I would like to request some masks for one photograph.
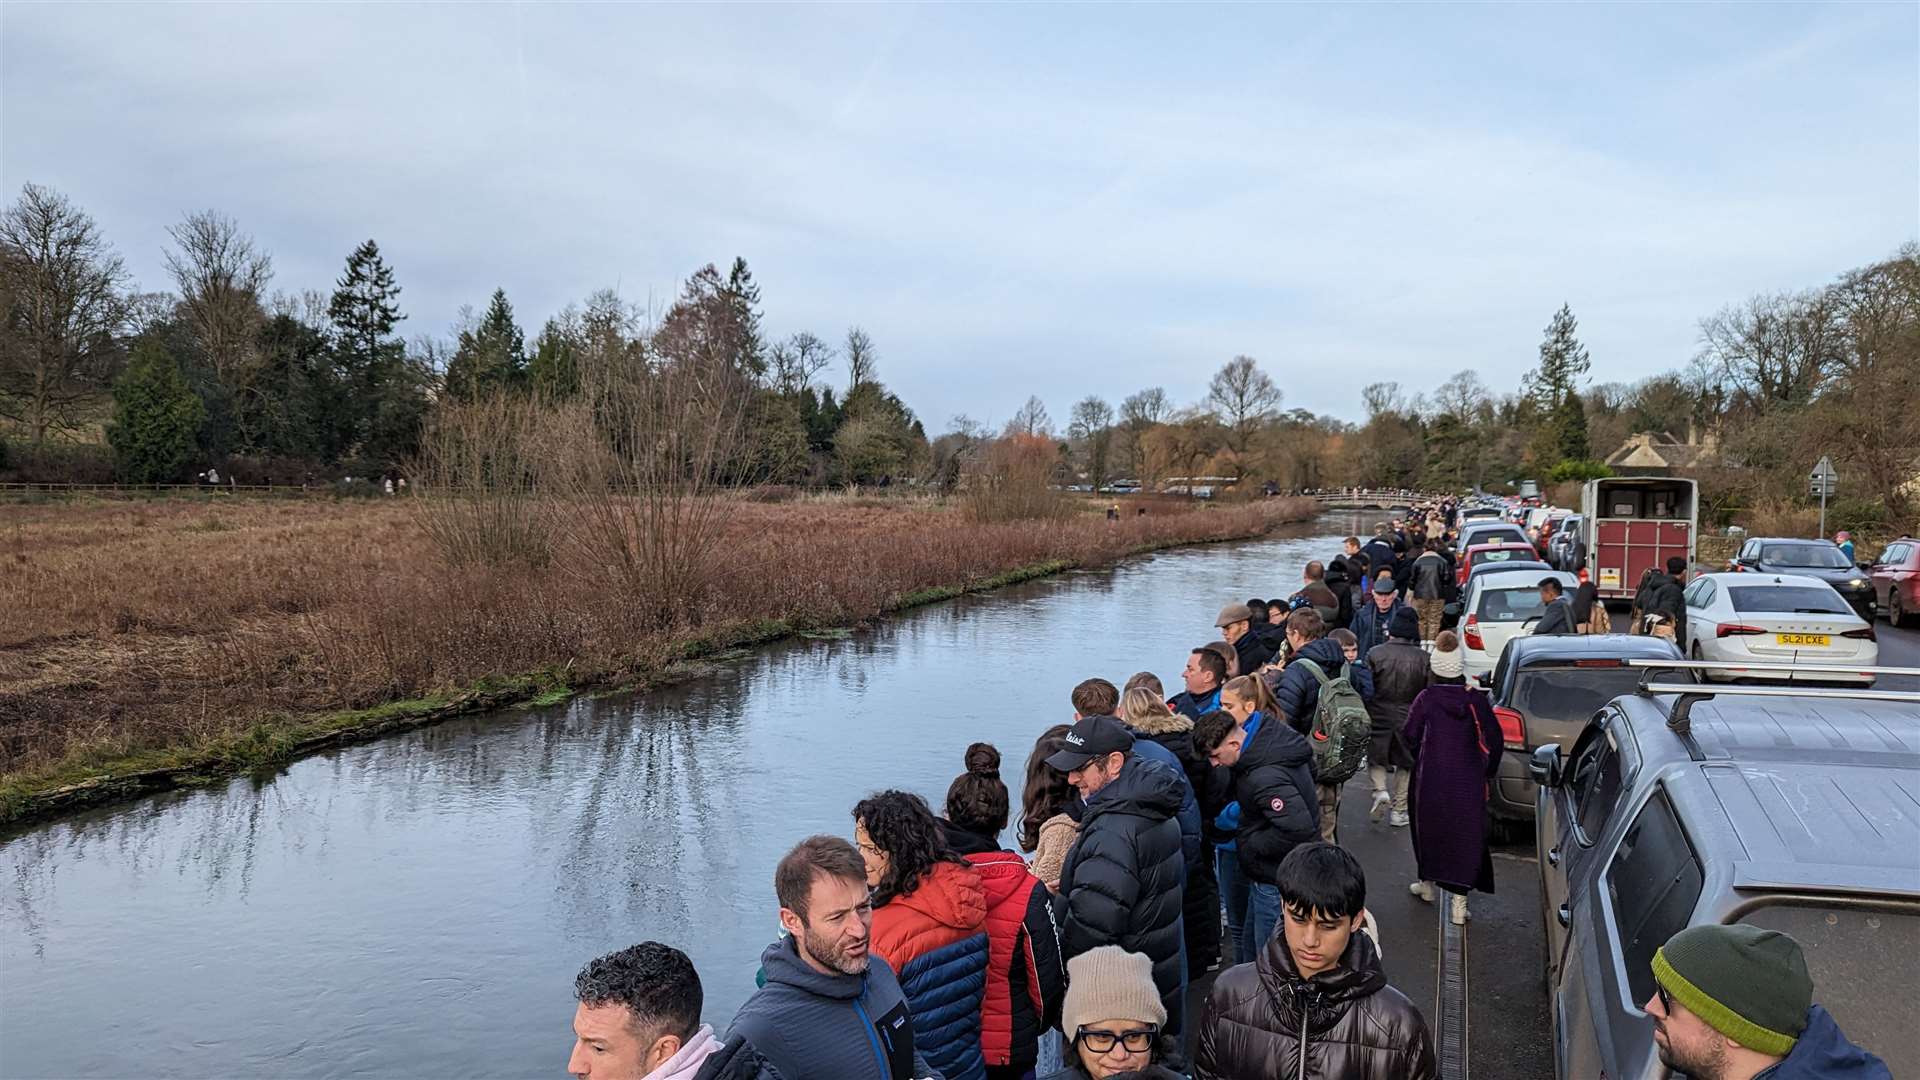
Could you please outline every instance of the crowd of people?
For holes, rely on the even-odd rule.
[[[1152,674],[1082,680],[1069,695],[1073,721],[1040,731],[1025,762],[1017,813],[995,746],[972,743],[938,813],[919,794],[881,790],[852,805],[847,837],[818,834],[795,844],[773,871],[782,935],[763,951],[757,988],[723,1037],[701,1022],[702,984],[683,952],[651,941],[593,961],[578,977],[573,1075],[618,1080],[1111,1080],[1255,1080],[1421,1080],[1437,1075],[1432,1036],[1420,1009],[1387,978],[1361,863],[1338,840],[1341,788],[1365,769],[1372,822],[1408,828],[1418,873],[1408,890],[1464,924],[1470,894],[1495,888],[1484,801],[1504,743],[1486,695],[1465,683],[1459,640],[1439,619],[1453,575],[1453,506],[1444,503],[1305,567],[1301,587],[1286,599],[1227,604],[1213,621],[1220,639],[1192,647],[1174,695]],[[1696,1077],[1886,1076],[1822,1070],[1828,1061],[1878,1062],[1850,1045],[1815,1004],[1798,946],[1781,934],[1738,927],[1693,927],[1654,958],[1656,1042],[1663,1061]],[[1186,1015],[1189,984],[1217,971],[1197,1017]]]

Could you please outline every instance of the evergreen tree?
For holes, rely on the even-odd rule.
[[[493,390],[518,386],[525,380],[527,366],[523,333],[514,320],[513,311],[503,289],[496,289],[478,326],[461,332],[455,355],[449,363],[446,374],[446,391],[457,400],[473,400]]]
[[[537,339],[529,368],[529,378],[536,391],[550,400],[570,398],[578,393],[580,384],[579,351],[567,329],[551,318]]]
[[[760,292],[744,259],[737,256],[732,265],[723,295],[726,299],[732,312],[736,328],[739,362],[743,368],[756,376],[763,375],[767,369],[764,347],[761,331]]]
[[[1554,416],[1553,426],[1558,438],[1558,453],[1561,461],[1583,461],[1591,456],[1587,419],[1583,401],[1579,393],[1570,393],[1564,398]]]
[[[344,273],[337,283],[327,311],[332,327],[331,347],[337,382],[318,421],[325,432],[321,454],[326,461],[336,460],[371,438],[385,397],[404,385],[405,348],[394,329],[405,317],[396,306],[400,288],[371,238],[350,253]]]
[[[196,451],[196,437],[205,414],[204,406],[188,384],[175,357],[159,341],[149,338],[136,345],[127,368],[114,385],[115,416],[106,433],[114,456],[116,473],[122,481],[132,483],[163,483],[183,479]]]
[[[1587,349],[1576,338],[1577,322],[1568,305],[1564,304],[1551,320],[1539,350],[1539,366],[1526,378],[1525,391],[1533,406],[1533,454],[1536,466],[1544,469],[1570,457],[1585,457],[1588,443],[1584,407],[1579,400],[1579,387],[1591,367]],[[1577,455],[1567,454],[1569,448],[1582,451]]]

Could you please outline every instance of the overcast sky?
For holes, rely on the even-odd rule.
[[[1573,305],[1599,381],[1630,380],[1686,363],[1702,316],[1754,292],[1812,287],[1920,236],[1920,5],[1016,6],[80,5],[0,5],[0,185],[50,184],[93,213],[145,288],[163,288],[164,227],[189,211],[214,207],[234,217],[275,257],[277,289],[330,288],[352,246],[373,236],[398,274],[409,335],[446,333],[459,309],[504,286],[531,338],[548,314],[602,286],[663,303],[694,268],[745,255],[761,284],[768,330],[837,336],[856,322],[876,339],[883,377],[938,433],[955,412],[998,423],[1036,392],[1062,423],[1075,399],[1163,385],[1178,403],[1201,398],[1209,373],[1237,352],[1258,358],[1296,406],[1357,419],[1362,385],[1387,378],[1426,391],[1464,367],[1505,391],[1532,365],[1543,328],[1563,300]]]

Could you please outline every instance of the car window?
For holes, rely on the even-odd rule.
[[[1762,548],[1762,561],[1774,566],[1787,567],[1831,569],[1843,569],[1852,565],[1838,548],[1822,544],[1795,544],[1791,545],[1769,545]]]
[[[1488,588],[1481,593],[1476,613],[1481,622],[1518,622],[1539,617],[1545,611],[1537,585],[1509,588]]]
[[[1828,1010],[1849,1038],[1881,1057],[1895,1076],[1920,1076],[1920,1026],[1913,1023],[1913,958],[1920,955],[1920,915],[1841,906],[1784,904],[1766,904],[1742,917],[1743,923],[1788,934],[1801,944],[1819,1003]]]
[[[1908,545],[1902,544],[1894,544],[1889,546],[1878,561],[1882,564],[1897,567],[1906,561],[1909,551]]]
[[[1742,548],[1739,558],[1751,560],[1755,558],[1758,545],[1758,541],[1748,541]]]
[[[1517,708],[1526,716],[1548,720],[1569,722],[1586,720],[1616,697],[1635,692],[1643,672],[1638,669],[1622,667],[1608,668],[1536,667],[1524,669],[1518,673],[1512,698]]]
[[[1718,587],[1716,583],[1711,580],[1704,580],[1702,589],[1699,595],[1699,601],[1695,606],[1702,608],[1708,608],[1713,604],[1717,596]]]
[[[1702,598],[1707,583],[1704,578],[1696,581],[1683,592],[1683,597],[1686,604],[1691,607],[1702,607]]]
[[[1503,526],[1475,528],[1466,539],[1473,545],[1501,543],[1529,544],[1524,532],[1516,527],[1508,525]]]
[[[1614,802],[1618,799],[1622,781],[1620,757],[1612,730],[1594,727],[1577,749],[1568,774],[1578,840],[1584,846],[1590,846],[1604,828]]]
[[[1702,890],[1703,871],[1662,789],[1657,787],[1622,839],[1605,874],[1607,893],[1620,935],[1620,959],[1626,972],[1631,1002],[1638,1009],[1653,994],[1654,982],[1651,968],[1654,952],[1676,933],[1688,926]]]
[[[1852,611],[1831,587],[1823,585],[1760,585],[1730,587],[1730,597],[1734,611],[1740,613],[1777,613],[1848,614]]]
[[[1531,561],[1533,557],[1531,551],[1520,551],[1516,549],[1496,549],[1475,551],[1471,557],[1471,565],[1476,566],[1487,563],[1496,563],[1516,560]]]

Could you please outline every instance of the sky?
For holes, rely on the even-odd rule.
[[[760,284],[768,333],[869,331],[884,379],[938,433],[958,413],[996,425],[1036,393],[1063,427],[1074,401],[1161,386],[1181,405],[1204,398],[1209,376],[1236,353],[1255,356],[1294,407],[1361,420],[1361,387],[1389,379],[1418,394],[1469,368],[1498,392],[1518,386],[1554,310],[1571,303],[1598,382],[1632,380],[1683,366],[1697,349],[1699,319],[1752,294],[1814,287],[1920,237],[1920,4],[1198,5],[42,4],[0,4],[0,191],[50,184],[93,215],[144,289],[165,288],[165,228],[193,210],[219,209],[275,257],[275,289],[329,289],[355,244],[376,238],[402,286],[407,335],[448,335],[459,310],[504,287],[530,337],[553,312],[605,286],[658,311],[699,266],[745,256]]]

